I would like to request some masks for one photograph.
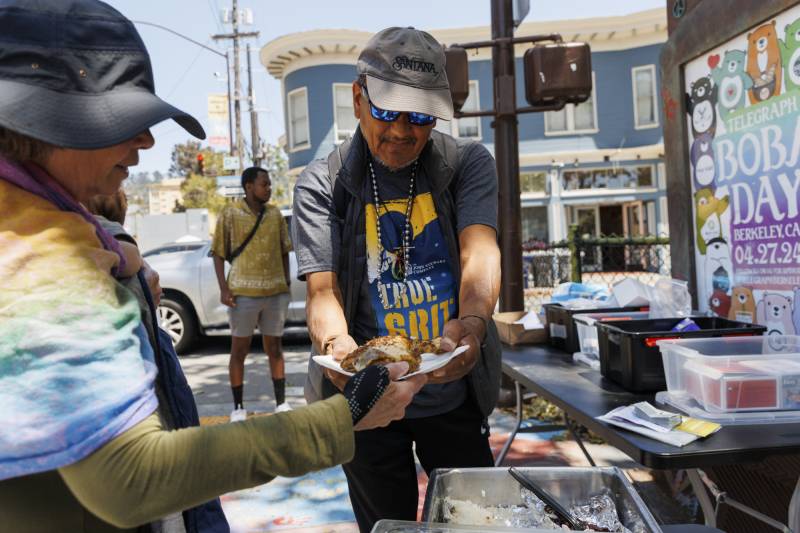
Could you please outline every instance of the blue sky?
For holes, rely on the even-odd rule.
[[[260,31],[259,39],[251,39],[253,73],[261,137],[274,144],[284,130],[283,115],[279,81],[269,76],[258,60],[258,50],[269,41],[286,34],[317,29],[341,28],[374,31],[390,26],[412,26],[424,29],[452,28],[490,24],[490,0],[430,0],[374,1],[370,3],[363,0],[260,0],[240,0],[239,8],[251,8],[254,13],[254,25],[242,27],[240,31]],[[225,59],[160,29],[139,25],[138,29],[151,55],[157,92],[162,98],[192,114],[205,125],[208,93],[226,93]],[[217,43],[210,38],[211,34],[231,32],[231,27],[221,22],[220,10],[230,7],[230,0],[111,0],[110,3],[129,18],[163,25],[223,52],[229,44]],[[530,0],[531,11],[525,21],[536,21],[621,15],[664,6],[666,0],[562,0],[556,1]],[[172,146],[191,137],[173,121],[154,126],[155,147],[142,153],[138,171],[168,171]],[[242,53],[242,90],[247,91],[244,57]],[[244,112],[243,130],[248,138],[251,127]]]

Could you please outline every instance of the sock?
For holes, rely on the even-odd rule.
[[[276,404],[280,405],[285,402],[285,378],[278,379],[273,379],[274,390],[275,394]]]
[[[234,401],[234,409],[238,409],[243,408],[243,385],[238,385],[240,386],[235,386],[231,387],[233,395]]]

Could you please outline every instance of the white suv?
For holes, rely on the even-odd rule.
[[[152,268],[158,272],[163,294],[158,310],[160,325],[172,338],[176,351],[180,354],[188,353],[201,336],[230,335],[227,312],[228,308],[220,302],[220,294],[210,251],[211,241],[195,241],[197,242],[169,243],[142,254]],[[286,327],[286,333],[304,332],[306,323],[305,303],[306,295],[306,284],[296,280],[297,264],[294,252],[289,253],[291,279],[291,298]],[[289,210],[283,214],[291,228],[291,215]]]

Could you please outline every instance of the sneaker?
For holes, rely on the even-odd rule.
[[[230,422],[232,423],[234,422],[245,421],[247,417],[247,413],[246,409],[242,408],[238,408],[233,410],[230,415]]]
[[[291,411],[293,410],[291,406],[287,403],[289,402],[284,402],[276,407],[275,412],[278,413],[284,412]]]

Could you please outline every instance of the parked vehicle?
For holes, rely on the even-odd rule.
[[[217,336],[230,335],[227,308],[220,301],[220,293],[214,269],[213,259],[210,254],[211,242],[207,240],[187,243],[169,243],[143,253],[146,261],[159,273],[163,294],[158,310],[160,326],[170,335],[179,354],[187,353],[202,336]],[[286,326],[286,333],[305,331],[306,319],[305,307],[306,293],[306,284],[296,280],[297,264],[294,252],[290,252],[289,259],[291,278],[291,298]],[[288,224],[292,224],[290,210],[283,214]],[[229,267],[226,262],[226,274]]]

